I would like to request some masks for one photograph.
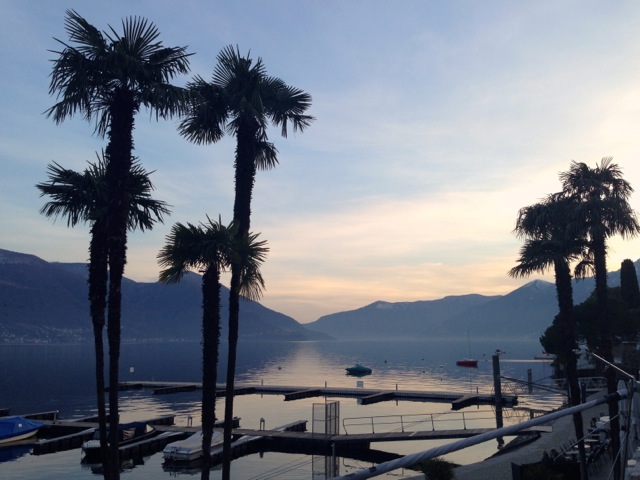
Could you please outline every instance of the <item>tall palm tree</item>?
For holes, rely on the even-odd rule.
[[[95,355],[96,389],[103,470],[105,478],[109,478],[110,472],[107,447],[104,364],[103,329],[104,331],[108,270],[108,256],[105,238],[108,195],[105,178],[106,174],[106,160],[98,155],[98,162],[89,164],[83,173],[64,168],[55,162],[48,166],[48,182],[36,184],[42,195],[53,198],[43,206],[40,212],[49,218],[66,217],[68,226],[73,227],[82,222],[91,224],[90,233],[88,286],[89,290],[90,312],[93,328]],[[128,228],[132,230],[138,228],[143,231],[152,228],[156,221],[162,221],[163,215],[170,213],[165,202],[151,199],[152,184],[146,171],[134,159],[127,189],[130,201]]]
[[[280,128],[283,137],[287,136],[289,124],[294,131],[302,131],[312,123],[313,117],[305,114],[311,104],[311,96],[302,90],[288,85],[281,79],[267,75],[265,67],[260,57],[254,63],[249,54],[242,56],[237,47],[227,46],[218,55],[212,81],[208,82],[197,76],[188,86],[194,94],[192,108],[180,124],[179,131],[186,138],[196,143],[216,142],[226,133],[236,136],[235,167],[235,191],[233,220],[237,227],[236,238],[246,236],[250,229],[251,202],[257,169],[269,169],[277,164],[277,149],[268,141],[267,130],[270,123]],[[229,303],[229,355],[227,371],[227,400],[225,404],[225,413],[223,479],[230,479],[230,449],[239,321],[239,307],[240,271],[232,266]]]
[[[215,408],[217,368],[220,338],[220,274],[236,263],[242,272],[242,293],[250,299],[257,299],[265,285],[259,270],[268,252],[265,241],[257,241],[258,235],[249,234],[238,241],[235,236],[235,224],[224,227],[219,219],[217,223],[208,218],[208,223],[199,225],[176,223],[167,237],[165,245],[158,255],[159,265],[164,268],[160,273],[160,281],[167,283],[177,283],[188,270],[199,270],[202,274],[202,284],[203,306],[202,328],[203,362],[202,425],[203,437],[202,444],[204,459],[203,478],[208,478],[210,462],[210,450],[215,420]]]
[[[526,277],[535,272],[542,273],[552,268],[554,272],[559,312],[558,317],[561,331],[562,343],[560,357],[564,363],[569,386],[570,402],[572,406],[580,404],[580,389],[577,370],[577,360],[574,351],[577,345],[576,338],[576,323],[573,314],[573,296],[570,263],[583,257],[585,246],[582,237],[568,227],[574,206],[571,200],[560,194],[551,194],[542,202],[522,208],[519,212],[514,232],[518,237],[526,239],[521,249],[517,265],[508,272],[511,277]],[[581,476],[583,480],[588,477],[583,437],[583,417],[579,412],[573,415],[575,435],[579,442],[579,451]]]
[[[108,136],[106,179],[109,195],[106,225],[109,266],[108,311],[109,369],[109,382],[114,388],[119,381],[118,370],[120,351],[121,284],[126,262],[128,207],[129,203],[125,187],[132,168],[133,134],[135,114],[144,106],[154,112],[157,118],[167,118],[182,111],[187,99],[187,91],[168,83],[175,75],[188,73],[189,55],[184,47],[164,47],[158,39],[160,33],[153,24],[140,17],[130,17],[122,23],[123,34],[119,34],[110,26],[108,32],[100,32],[72,9],[66,12],[65,27],[70,39],[70,44],[57,40],[64,48],[53,52],[59,56],[54,60],[49,91],[57,96],[58,101],[45,112],[58,123],[78,112],[87,120],[95,120],[97,134]],[[118,430],[118,389],[112,388],[109,395],[110,405],[110,450],[112,464],[119,465],[117,442]]]
[[[572,162],[569,170],[560,174],[564,193],[576,203],[574,225],[586,229],[586,236],[595,274],[595,285],[599,319],[601,344],[599,353],[606,361],[613,362],[612,350],[613,342],[608,315],[608,298],[606,258],[607,250],[606,242],[608,238],[618,234],[626,238],[640,234],[640,224],[635,213],[629,204],[629,199],[634,188],[623,178],[621,170],[618,165],[612,163],[612,157],[604,157],[596,167],[591,168],[584,163]],[[616,452],[619,448],[619,434],[618,403],[614,399],[608,404],[611,420],[612,447]],[[617,388],[615,369],[607,369],[605,373],[607,380],[608,393],[614,393]],[[616,479],[620,477],[620,460],[617,456],[614,473]]]

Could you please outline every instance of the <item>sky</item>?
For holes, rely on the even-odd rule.
[[[260,303],[306,324],[328,314],[359,308],[376,301],[405,302],[468,294],[504,295],[533,279],[554,280],[550,273],[515,280],[506,274],[515,264],[522,241],[512,234],[518,210],[562,189],[557,174],[568,170],[573,160],[595,167],[602,157],[612,156],[634,189],[640,186],[640,1],[545,0],[533,2],[494,1],[366,0],[242,0],[238,1],[186,0],[36,1],[0,0],[0,247],[57,262],[85,262],[88,257],[88,225],[69,229],[64,220],[47,219],[38,212],[47,199],[41,198],[34,184],[45,181],[47,165],[54,162],[81,172],[107,142],[94,134],[94,125],[76,116],[58,125],[42,113],[56,102],[49,92],[51,61],[68,36],[64,28],[65,11],[72,8],[98,29],[122,31],[122,19],[141,15],[158,26],[164,46],[186,46],[191,53],[191,73],[173,81],[182,86],[196,74],[210,80],[218,53],[229,44],[263,61],[268,73],[311,94],[314,121],[308,129],[282,138],[278,129],[271,129],[268,136],[278,150],[278,167],[257,173],[252,206],[252,231],[268,242],[270,251],[262,272],[267,286]],[[159,269],[156,257],[174,223],[197,223],[220,217],[225,224],[232,219],[234,138],[226,138],[214,145],[194,145],[177,134],[178,118],[157,121],[144,109],[136,116],[135,151],[155,186],[154,197],[170,204],[173,213],[151,231],[130,234],[125,276],[140,282],[157,282]],[[609,241],[608,269],[617,271],[623,259],[640,259],[640,238]],[[640,211],[640,193],[632,195],[631,206]]]

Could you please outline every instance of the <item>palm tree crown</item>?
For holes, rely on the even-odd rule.
[[[208,82],[198,76],[188,86],[193,93],[191,109],[179,125],[179,132],[192,142],[199,143],[215,142],[221,139],[225,132],[236,137],[236,195],[234,205],[234,220],[238,225],[238,235],[244,235],[250,229],[250,205],[256,170],[273,168],[277,163],[277,149],[268,141],[267,132],[269,122],[281,129],[282,136],[287,137],[289,126],[295,131],[303,131],[314,119],[305,113],[311,105],[311,96],[302,90],[288,85],[281,79],[267,75],[266,70],[260,57],[254,63],[249,54],[242,56],[237,47],[227,46],[218,55],[212,81]]]
[[[88,162],[88,166],[83,173],[67,169],[55,162],[47,166],[49,181],[35,185],[43,196],[48,195],[51,199],[39,211],[47,217],[66,217],[68,226],[72,227],[81,222],[104,222],[109,198],[106,182],[106,160],[103,153],[95,163]],[[168,203],[154,199],[150,195],[154,188],[149,176],[151,172],[147,172],[135,158],[126,188],[131,202],[128,223],[129,230],[139,229],[143,231],[152,228],[155,223],[163,220],[163,216],[170,213]]]
[[[95,118],[97,132],[102,135],[106,133],[111,121],[111,108],[120,90],[130,92],[136,112],[143,105],[155,111],[156,116],[164,118],[182,110],[186,99],[184,89],[170,85],[169,80],[180,74],[186,74],[189,70],[189,55],[184,47],[165,47],[158,41],[159,31],[153,24],[140,17],[132,17],[122,22],[123,32],[120,36],[111,26],[109,32],[101,32],[83,18],[75,10],[67,10],[65,25],[71,44],[55,39],[65,48],[61,51],[51,51],[59,56],[53,63],[49,93],[58,95],[59,101],[45,112],[58,123],[79,112],[88,120]]]

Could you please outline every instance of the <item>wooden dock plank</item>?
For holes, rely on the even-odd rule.
[[[390,390],[338,387],[288,386],[266,385],[246,385],[237,387],[234,391],[234,395],[253,394],[264,394],[283,395],[287,396],[286,400],[293,400],[289,395],[297,392],[310,391],[320,391],[319,395],[313,396],[345,397],[361,398],[381,394],[386,394],[377,401],[393,400],[391,399],[430,402],[452,403],[452,409],[455,403],[465,394],[457,393],[411,390]],[[181,391],[177,387],[188,385],[192,388],[195,384],[195,389],[201,389],[201,384],[190,382],[153,382],[138,381],[134,382],[124,382],[119,385],[119,389],[137,388],[162,389],[176,388],[176,392]],[[495,405],[495,396],[491,394],[478,394],[474,395],[474,404],[487,405]],[[517,395],[502,395],[504,405],[517,405]],[[226,393],[224,385],[217,385],[217,396],[223,397]]]
[[[170,394],[182,392],[189,392],[194,391],[198,389],[198,385],[194,384],[185,384],[187,385],[173,386],[167,386],[153,389],[153,394],[156,395]]]
[[[457,399],[452,402],[452,410],[459,410],[469,406],[477,404],[479,400],[478,395],[469,394],[461,396]]]
[[[368,405],[385,401],[392,400],[395,396],[395,391],[389,391],[385,392],[380,392],[358,398],[358,403],[364,405]]]
[[[301,390],[284,394],[284,400],[287,401],[297,400],[307,398],[317,397],[322,395],[322,390],[318,388],[314,389],[309,389]]]

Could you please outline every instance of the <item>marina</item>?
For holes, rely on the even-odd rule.
[[[431,348],[427,355],[421,342],[387,343],[294,343],[242,345],[234,412],[239,419],[233,435],[262,438],[249,443],[231,465],[234,478],[276,478],[287,480],[330,478],[475,434],[497,428],[494,404],[463,405],[477,395],[494,399],[492,362],[481,361],[477,369],[455,368],[456,344],[447,344],[441,351]],[[57,431],[54,435],[87,435],[86,430],[96,426],[93,366],[85,360],[91,353],[90,347],[29,346],[0,348],[0,360],[10,368],[0,383],[0,405],[16,413],[59,411],[56,421],[61,429],[69,421],[75,431]],[[124,345],[120,391],[122,422],[173,417],[173,424],[155,425],[158,432],[196,432],[200,427],[199,345]],[[37,455],[34,447],[7,462],[0,462],[0,476],[18,480],[85,479],[92,474],[82,463],[76,437],[59,440],[68,443],[70,449]],[[504,384],[503,398],[517,398],[517,407],[503,407],[504,425],[529,420],[529,410],[548,411],[562,404],[563,396],[555,392],[515,390]],[[194,468],[183,469],[165,465],[159,445],[126,461],[128,480],[147,480],[193,473]],[[522,359],[501,356],[502,374],[525,382],[531,369],[534,382],[551,374],[547,362],[531,360],[539,347],[533,345],[529,355],[525,349],[501,342],[506,351],[524,351]],[[464,465],[485,459],[497,451],[498,444],[494,441],[449,454],[445,458]],[[313,425],[313,409],[336,403],[340,406],[336,432],[329,436]],[[374,369],[372,374],[361,378],[344,375],[344,365],[353,365],[355,357]],[[299,420],[306,421],[305,432],[271,433],[279,427]],[[402,469],[379,478],[411,478],[416,472]],[[216,403],[216,414],[224,411],[224,395]],[[43,365],[59,373],[54,377],[46,374]],[[53,469],[61,474],[55,478],[45,474]],[[41,437],[39,449],[51,447]],[[484,351],[495,352],[495,344],[488,344]],[[218,470],[211,471],[212,479],[220,478]],[[255,354],[255,359],[247,360],[248,351]],[[454,403],[463,404],[461,410],[454,410]],[[466,345],[460,344],[461,352],[466,352]],[[334,450],[337,458],[330,461]],[[367,396],[375,401],[367,404]],[[135,364],[135,373],[128,371]]]

